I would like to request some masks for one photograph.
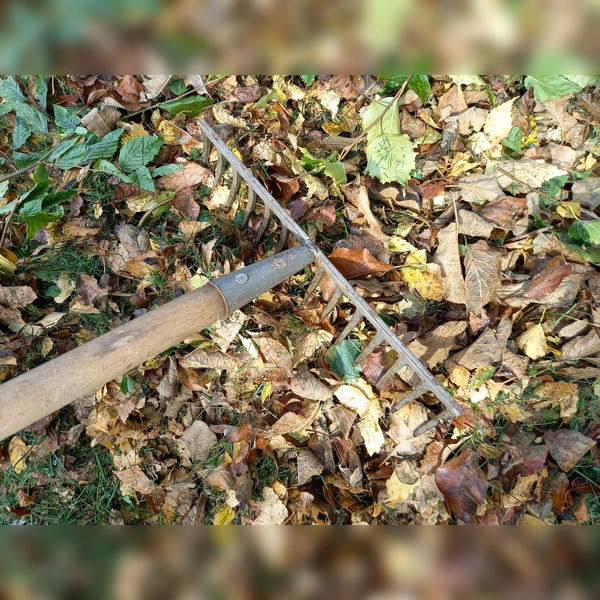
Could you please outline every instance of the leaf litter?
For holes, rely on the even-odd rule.
[[[331,345],[351,314],[343,300],[326,320],[318,317],[332,293],[331,282],[321,281],[320,292],[304,303],[299,289],[308,281],[302,273],[178,346],[5,442],[1,473],[31,474],[33,486],[7,491],[7,507],[25,499],[36,523],[51,519],[36,509],[53,484],[35,477],[41,461],[55,453],[68,468],[79,448],[102,448],[110,455],[118,492],[110,506],[108,522],[249,524],[318,523],[525,523],[598,522],[597,479],[599,471],[597,403],[600,377],[599,168],[593,81],[557,77],[411,78],[333,77],[56,77],[48,116],[30,105],[16,78],[3,78],[0,143],[17,170],[32,161],[32,171],[0,184],[0,213],[5,222],[1,253],[0,320],[0,381],[13,377],[217,277],[272,253],[269,229],[262,243],[253,243],[262,215],[252,216],[245,231],[232,211],[224,212],[230,182],[213,189],[215,155],[203,163],[197,118],[206,117],[360,292],[463,407],[464,415],[414,439],[413,430],[440,410],[429,397],[393,411],[408,389],[409,371],[378,389],[375,382],[396,357],[379,347],[359,366],[353,363],[371,335],[360,327],[339,345]]]

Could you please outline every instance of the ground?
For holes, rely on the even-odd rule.
[[[244,227],[246,185],[226,211],[231,175],[214,184],[215,152],[205,157],[197,120],[205,118],[460,405],[464,414],[416,438],[412,430],[441,411],[432,395],[393,411],[410,386],[398,375],[378,390],[377,381],[396,356],[380,346],[356,369],[351,363],[373,334],[361,324],[342,345],[331,346],[346,324],[353,306],[343,300],[325,320],[318,317],[335,290],[327,280],[305,301],[313,269],[307,268],[237,312],[47,418],[0,442],[0,523],[172,523],[241,524],[460,523],[541,524],[599,522],[600,286],[600,144],[600,78],[577,76],[302,76],[5,77],[0,82],[0,216],[4,219],[0,243],[0,380],[6,381],[216,278],[276,252],[278,227],[273,221],[259,241],[263,210],[260,203]]]

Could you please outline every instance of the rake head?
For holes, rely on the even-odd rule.
[[[379,388],[398,374],[412,389],[392,407],[392,413],[430,392],[443,406],[442,411],[421,425],[413,432],[416,437],[443,422],[463,413],[461,407],[360,295],[319,249],[311,239],[237,157],[205,120],[200,121],[203,143],[203,160],[208,166],[213,147],[218,154],[213,189],[222,179],[227,170],[231,173],[231,186],[225,209],[229,210],[238,196],[242,180],[247,184],[248,192],[243,223],[245,227],[259,200],[263,207],[263,219],[257,234],[257,242],[263,237],[273,219],[278,221],[280,232],[277,252],[283,250],[290,235],[294,237],[300,245],[308,248],[314,253],[317,269],[305,295],[308,300],[326,273],[335,284],[336,290],[320,315],[321,320],[331,313],[341,300],[353,304],[354,310],[345,328],[334,344],[338,344],[363,322],[374,334],[355,361],[355,365],[363,362],[370,353],[380,346],[386,346],[394,350],[398,357],[391,367],[380,377],[376,384]]]

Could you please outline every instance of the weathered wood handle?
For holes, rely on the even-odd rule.
[[[262,293],[313,262],[314,254],[310,248],[302,246],[291,249],[214,281],[139,317],[79,347],[0,385],[0,441],[114,379],[212,324],[218,319],[241,307]]]

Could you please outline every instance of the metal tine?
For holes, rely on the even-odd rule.
[[[363,362],[366,358],[374,349],[380,345],[385,341],[385,335],[378,331],[375,336],[367,346],[363,350],[359,356],[354,360],[353,364],[356,365]]]
[[[225,160],[221,153],[218,151],[218,160],[214,178],[214,182],[211,191],[215,191],[214,190],[220,181],[223,175],[225,164]]]
[[[345,339],[364,317],[360,312],[357,307],[346,327],[338,337],[335,343],[338,343]]]
[[[444,410],[436,416],[430,420],[422,424],[414,430],[413,435],[415,437],[419,436],[425,433],[439,424],[447,420],[450,420],[452,417],[448,410]]]
[[[323,321],[331,312],[342,296],[342,290],[336,287],[336,289],[333,295],[328,303],[323,310],[318,320],[319,323]]]
[[[256,236],[256,244],[260,241],[265,233],[270,222],[272,213],[269,207],[265,204],[264,210],[263,220],[261,224],[260,228]]]
[[[203,135],[203,160],[204,164],[208,166],[209,164],[210,157],[211,147],[212,146],[210,141],[206,135]]]
[[[242,224],[242,228],[247,227],[250,217],[254,209],[256,202],[257,195],[254,189],[248,189],[248,197],[246,206],[244,219]]]
[[[281,235],[276,249],[276,253],[278,253],[283,250],[284,247],[286,243],[288,236],[288,231],[287,227],[283,224],[281,224]]]
[[[319,284],[325,272],[323,266],[319,263],[316,271],[312,281],[307,290],[304,301],[306,302],[314,292],[316,288]]]
[[[426,385],[422,380],[418,385],[405,396],[396,404],[392,407],[391,412],[393,413],[399,410],[422,395],[427,392],[429,388]]]
[[[238,191],[240,186],[241,178],[239,173],[235,170],[233,170],[233,175],[231,187],[230,192],[223,210],[227,211],[230,210],[236,197]]]
[[[379,388],[383,385],[395,375],[399,369],[407,364],[404,357],[399,357],[387,371],[380,378],[375,385]]]

